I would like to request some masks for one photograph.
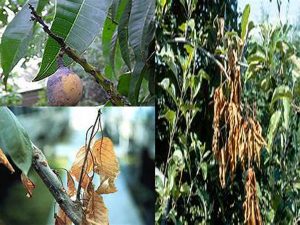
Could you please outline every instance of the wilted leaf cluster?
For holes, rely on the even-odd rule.
[[[114,183],[119,171],[119,165],[114,150],[112,141],[107,137],[102,137],[94,142],[94,143],[90,149],[86,146],[81,147],[76,156],[76,158],[67,176],[67,192],[70,197],[75,197],[78,191],[76,188],[73,177],[78,182],[80,182],[81,173],[83,172],[83,176],[80,184],[83,190],[83,194],[80,200],[84,213],[83,224],[99,224],[104,225],[108,224],[108,211],[103,201],[102,194],[107,194],[116,192],[117,190]],[[56,224],[71,224],[71,220],[69,220],[64,212],[60,209],[56,217]],[[93,182],[93,179],[95,174],[99,176],[100,180],[100,185],[96,188]]]

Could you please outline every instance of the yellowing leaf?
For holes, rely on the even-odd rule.
[[[76,190],[74,181],[71,175],[69,174],[71,173],[67,173],[67,178],[68,194],[70,196],[74,196],[76,194]]]
[[[7,158],[3,152],[1,148],[0,149],[0,164],[4,164],[10,171],[12,173],[16,172],[15,171],[12,166],[9,162]]]
[[[21,175],[21,180],[23,184],[23,185],[27,191],[26,197],[27,196],[29,198],[33,197],[32,196],[33,189],[35,188],[35,184],[23,173]]]
[[[116,157],[112,142],[109,138],[105,137],[102,138],[96,141],[92,149],[92,153],[94,158],[95,164],[95,166],[94,171],[102,176],[108,177],[109,178],[113,180],[115,179],[119,172],[119,164]]]
[[[86,213],[86,221],[87,221],[89,225],[108,225],[108,214],[107,209],[104,204],[103,200],[104,199],[95,192],[93,192],[89,201],[88,206]]]
[[[71,175],[75,177],[76,181],[79,181],[82,168],[83,165],[86,152],[86,150],[85,146],[82,146],[76,156],[76,158],[72,166],[70,171]],[[87,188],[88,184],[89,184],[91,179],[88,175],[88,173],[92,171],[93,167],[93,161],[90,153],[88,155],[85,167],[85,173],[84,173],[81,186],[84,188]]]

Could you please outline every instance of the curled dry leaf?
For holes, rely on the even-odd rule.
[[[86,221],[85,225],[107,225],[109,224],[108,219],[108,214],[107,209],[104,204],[103,200],[104,199],[95,192],[93,192],[90,197],[86,211]]]
[[[245,189],[246,191],[246,195],[245,200],[243,204],[244,212],[244,219],[245,224],[250,225],[260,225],[262,224],[262,220],[259,207],[259,201],[257,196],[256,183],[256,179],[254,170],[251,168],[249,168],[246,180]]]
[[[69,196],[74,196],[76,194],[76,190],[74,181],[72,177],[68,171],[67,176],[67,184],[68,190],[67,192]]]
[[[23,185],[27,191],[26,197],[27,196],[29,198],[33,197],[32,196],[33,189],[35,188],[35,184],[23,173],[21,175],[21,180],[23,184]]]
[[[72,165],[70,172],[71,175],[75,177],[76,181],[79,181],[82,168],[83,165],[86,152],[86,147],[84,146],[82,147],[81,147],[77,154],[74,162]],[[91,180],[91,179],[88,175],[88,173],[92,171],[93,167],[93,160],[91,154],[88,154],[87,160],[86,162],[85,169],[83,177],[81,186],[85,189],[86,189]]]
[[[9,162],[7,158],[1,148],[0,149],[0,164],[2,164],[6,166],[10,171],[12,173],[16,172],[15,171],[12,166]]]
[[[61,208],[59,208],[59,210],[55,218],[55,225],[71,225],[72,223],[72,222]]]
[[[116,187],[114,183],[114,180],[112,180],[109,178],[104,177],[101,181],[101,183],[96,191],[96,193],[101,194],[106,194],[113,193],[117,191]]]

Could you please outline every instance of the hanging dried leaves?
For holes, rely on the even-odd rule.
[[[27,192],[26,196],[29,198],[33,197],[32,196],[33,190],[35,188],[35,184],[23,173],[21,175],[21,180]]]
[[[231,90],[229,100],[226,99],[221,86],[216,89],[214,95],[214,117],[213,124],[214,130],[212,146],[213,151],[219,163],[219,174],[221,186],[225,188],[225,176],[228,163],[229,167],[231,179],[233,179],[238,161],[239,159],[244,169],[246,161],[250,167],[255,160],[259,166],[260,162],[260,152],[262,147],[267,145],[262,136],[262,130],[260,124],[253,117],[243,117],[242,115],[240,101],[241,86],[240,75],[240,67],[236,65],[237,61],[237,55],[234,50],[230,49],[229,54],[229,66],[228,74],[230,74],[231,79],[226,81],[229,89]]]
[[[12,166],[9,162],[7,158],[1,148],[0,149],[0,164],[2,164],[7,167],[10,171],[12,173],[16,172],[15,171]]]
[[[262,224],[262,220],[259,207],[259,202],[257,196],[256,183],[256,179],[254,170],[251,168],[249,168],[246,180],[245,189],[246,193],[246,197],[244,202],[243,204],[244,212],[245,224],[250,225],[260,225]]]
[[[83,212],[82,225],[108,225],[108,211],[105,206],[101,195],[116,192],[115,180],[119,172],[119,164],[114,149],[112,141],[107,137],[103,137],[97,140],[95,140],[96,133],[101,126],[100,119],[101,112],[99,112],[94,124],[94,125],[89,128],[86,134],[86,145],[80,148],[76,155],[76,159],[72,165],[71,169],[67,174],[68,196],[76,196],[76,201],[80,202],[84,213]],[[67,225],[72,223],[61,209],[56,217],[55,225]],[[93,182],[92,183],[95,174],[100,175],[100,184],[96,191]],[[77,191],[73,178],[80,183]],[[81,187],[83,190],[83,195],[81,195]],[[89,133],[89,141],[87,137]]]
[[[228,73],[230,78],[223,83],[220,87],[216,88],[214,95],[214,116],[213,123],[214,131],[212,145],[212,149],[219,164],[219,177],[221,185],[224,188],[226,184],[226,173],[228,166],[231,179],[233,179],[238,162],[240,160],[243,170],[245,170],[247,162],[248,173],[246,185],[246,199],[244,203],[245,223],[253,225],[259,225],[262,223],[256,193],[256,183],[255,174],[251,166],[255,161],[259,167],[260,163],[260,152],[263,146],[266,146],[266,142],[262,136],[262,129],[258,121],[253,117],[243,115],[241,104],[241,88],[240,67],[237,63],[237,52],[229,43],[228,54]],[[231,90],[227,98],[222,89],[224,85],[227,90]]]

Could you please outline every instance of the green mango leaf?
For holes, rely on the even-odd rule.
[[[269,154],[272,148],[273,142],[276,132],[278,128],[279,123],[281,116],[281,111],[278,110],[272,114],[269,125],[267,137],[268,141],[267,148]]]
[[[141,61],[138,61],[136,64],[132,73],[132,77],[130,82],[129,93],[129,97],[128,95],[130,102],[134,105],[138,105],[138,100],[140,88],[143,80],[143,72],[145,65],[145,63]]]
[[[248,31],[248,23],[250,12],[250,6],[251,5],[247,4],[244,9],[242,16],[241,25],[241,38],[244,42]]]
[[[273,109],[274,103],[278,100],[285,98],[286,98],[291,101],[293,97],[293,96],[292,92],[288,86],[287,86],[281,85],[283,86],[278,86],[274,91],[271,102],[271,109]]]
[[[13,113],[6,107],[0,107],[0,148],[2,148],[5,153],[9,154],[13,161],[16,165],[23,173],[27,175],[32,163],[32,144],[29,137],[27,133],[23,127]]]
[[[155,1],[153,0],[148,1],[138,0],[132,0],[132,7],[128,25],[129,37],[129,42],[134,51],[137,60],[141,60],[145,61],[148,55],[147,49],[151,40],[153,39],[154,35],[152,28],[154,20],[155,10]]]
[[[1,39],[1,65],[3,70],[4,78],[4,84],[6,85],[9,74],[13,68],[14,68],[21,58],[23,58],[26,52],[29,43],[33,33],[33,29],[34,23],[30,20],[31,14],[29,9],[28,2],[34,6],[37,4],[37,0],[29,0],[17,14],[13,19],[7,26],[5,30]]]
[[[128,0],[128,3],[121,16],[121,18],[118,25],[118,36],[121,53],[123,59],[126,64],[131,71],[131,62],[129,52],[128,33],[128,25],[130,14],[132,1],[130,0]]]
[[[100,1],[98,0],[78,0],[75,2],[71,0],[61,0],[56,2],[56,14],[50,30],[62,38],[63,38],[68,45],[80,54],[82,54],[89,46],[102,29],[106,18],[108,10],[113,0]],[[37,76],[34,80],[37,81],[45,78],[54,73],[57,68],[56,59],[60,50],[59,44],[51,38],[48,38],[43,57],[40,70]],[[72,60],[66,56],[64,58],[65,67],[72,63]]]
[[[7,16],[8,18],[7,12],[4,8],[0,8],[0,21],[2,22],[1,26],[3,26],[7,24]]]
[[[121,95],[122,94],[124,96],[128,96],[129,92],[129,88],[131,77],[131,73],[128,73],[121,75],[118,82],[117,89]]]
[[[138,104],[139,93],[141,85],[143,78],[143,74],[141,73],[143,69],[148,56],[148,48],[152,39],[153,39],[155,31],[154,21],[155,9],[155,1],[153,0],[148,1],[138,0],[132,0],[132,7],[128,26],[129,42],[134,51],[136,63],[135,62],[135,67],[133,70],[132,77],[130,85],[130,90],[129,97],[130,101],[134,104]]]
[[[112,19],[107,17],[106,21],[105,22],[102,34],[102,47],[103,55],[105,62],[106,66],[105,67],[105,73],[106,77],[110,79],[114,76],[113,71],[112,64],[111,66],[110,58],[112,45],[113,40],[112,39],[115,32],[117,25],[111,20]]]
[[[111,43],[111,48],[109,57],[109,61],[112,68],[113,74],[116,76],[114,77],[118,77],[123,65],[124,65],[124,60],[123,62],[122,58],[119,45],[118,38],[117,40],[118,34],[116,30],[112,38]]]
[[[111,9],[112,17],[107,17],[104,26],[102,34],[102,47],[103,55],[105,62],[106,66],[105,67],[105,73],[106,77],[110,79],[117,76],[116,70],[120,69],[123,63],[120,59],[121,57],[120,51],[117,49],[119,48],[118,43],[118,24],[120,24],[120,19],[128,3],[128,0],[124,0],[120,1],[118,0],[114,0]]]
[[[38,3],[36,10],[38,14],[40,14],[44,8],[49,2],[49,0],[39,0]]]

